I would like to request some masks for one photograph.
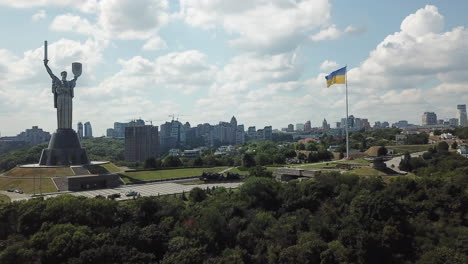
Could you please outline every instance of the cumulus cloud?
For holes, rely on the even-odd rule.
[[[86,19],[84,19],[79,16],[71,14],[66,14],[62,15],[56,16],[50,26],[50,29],[60,32],[69,32],[71,31],[77,33],[88,35],[92,35],[97,33],[97,29]]]
[[[295,49],[300,42],[304,40],[309,32],[324,24],[326,24],[330,18],[330,4],[328,0],[307,0],[299,1],[279,0],[266,2],[263,0],[242,0],[233,2],[230,4],[225,1],[211,0],[181,0],[180,5],[180,15],[186,23],[194,27],[209,28],[220,26],[233,35],[234,39],[229,42],[231,46],[241,49],[265,53],[282,53]]]
[[[111,37],[125,39],[147,39],[154,35],[162,25],[167,24],[169,17],[167,10],[169,5],[167,0],[141,0],[137,1],[127,0],[104,0],[99,3],[100,10],[99,13],[98,23]]]
[[[108,40],[115,39],[133,40],[135,39],[148,40],[145,47],[152,50],[164,47],[164,42],[158,35],[160,28],[166,25],[169,21],[170,16],[168,12],[169,5],[167,0],[141,0],[137,1],[125,0],[103,0],[95,4],[96,22],[92,23],[86,19],[78,15],[68,13],[55,17],[50,27],[53,30],[61,32],[73,32],[92,36],[98,39],[104,39]]]
[[[72,7],[77,9],[83,12],[91,13],[96,11],[98,3],[98,0],[36,0],[32,1],[28,0],[17,0],[13,1],[9,0],[0,0],[0,5],[16,8],[21,8],[44,7],[52,6],[61,7]]]
[[[413,88],[436,79],[442,82],[456,82],[464,80],[468,70],[464,62],[468,59],[468,48],[465,44],[468,40],[468,30],[462,27],[458,27],[446,32],[439,32],[443,26],[443,17],[437,12],[437,8],[433,6],[426,7],[407,17],[402,24],[402,30],[386,37],[360,66],[349,71],[349,80],[358,84],[357,86],[372,90],[379,89],[402,89]]]
[[[146,42],[143,47],[143,50],[151,51],[155,51],[165,49],[167,48],[167,45],[165,41],[158,36],[156,36],[146,41]]]
[[[320,66],[320,70],[324,71],[328,71],[336,69],[338,69],[339,65],[337,62],[333,61],[325,60]]]
[[[46,10],[40,10],[36,13],[32,15],[34,16],[31,17],[33,21],[38,21],[46,18],[47,16],[47,15],[45,11]]]
[[[337,26],[333,24],[328,27],[319,31],[319,32],[315,34],[310,36],[310,40],[314,41],[335,40],[345,35],[354,35],[362,33],[364,29],[359,27],[351,26],[346,27],[344,30],[341,30],[336,27]]]
[[[401,25],[401,30],[406,33],[412,36],[416,37],[425,35],[429,33],[438,33],[442,31],[444,26],[444,17],[438,12],[438,8],[434,6],[428,5],[424,8],[419,10],[415,13],[408,16],[404,19]]]
[[[105,94],[113,94],[119,96],[129,91],[133,93],[140,94],[146,93],[150,91],[155,92],[154,88],[159,91],[172,91],[176,90],[183,94],[191,94],[203,87],[207,87],[213,82],[216,71],[216,67],[206,62],[206,55],[196,50],[189,50],[189,51],[170,53],[159,57],[152,61],[140,56],[136,56],[128,60],[119,60],[122,69],[111,77],[106,79],[97,86],[88,91],[90,95],[98,97]]]

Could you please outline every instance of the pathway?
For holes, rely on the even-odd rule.
[[[198,187],[203,189],[215,187],[238,188],[243,182],[228,183],[208,184],[201,184],[187,185],[179,184],[175,182],[164,182],[162,183],[151,183],[143,184],[123,185],[119,187],[115,188],[94,190],[75,192],[69,192],[46,194],[44,198],[55,197],[65,193],[77,196],[84,196],[90,198],[96,197],[97,195],[101,195],[105,197],[108,195],[116,193],[120,193],[121,197],[115,200],[126,200],[133,199],[133,197],[126,197],[125,194],[131,190],[140,193],[140,195],[145,197],[150,196],[167,195],[176,194],[184,192],[190,192],[193,188]],[[26,197],[11,197],[12,201],[32,199],[28,194]]]

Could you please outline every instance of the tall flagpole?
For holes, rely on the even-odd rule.
[[[349,136],[348,129],[349,125],[348,110],[348,92],[347,75],[347,66],[345,66],[346,68],[345,76],[346,94],[346,158],[348,161],[349,157]]]

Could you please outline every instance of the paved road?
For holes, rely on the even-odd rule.
[[[115,200],[124,200],[133,199],[133,197],[126,197],[125,193],[131,190],[138,192],[142,196],[150,196],[167,195],[180,193],[184,192],[188,192],[194,188],[199,187],[203,189],[215,187],[237,188],[243,183],[239,182],[231,183],[207,184],[199,184],[187,185],[181,184],[174,182],[165,182],[161,183],[153,183],[133,185],[124,185],[116,188],[85,191],[75,192],[63,192],[64,195],[65,193],[77,196],[83,196],[91,198],[101,195],[105,197],[111,194],[120,193],[122,197]],[[12,201],[29,199],[32,197],[23,197],[13,198],[12,196]],[[61,194],[54,193],[46,195],[45,198],[54,197]]]
[[[398,172],[402,172],[400,171],[399,171],[398,167],[402,159],[403,155],[394,157],[390,160],[386,162],[385,162],[387,166],[388,167]],[[421,152],[417,152],[410,154],[412,158],[413,157],[418,157],[422,155],[425,151]],[[393,165],[394,167],[391,166]],[[402,173],[404,173],[403,171]]]

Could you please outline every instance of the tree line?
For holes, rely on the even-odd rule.
[[[468,226],[468,170],[444,177],[419,177],[412,179],[398,176],[387,184],[379,177],[359,177],[355,175],[332,173],[319,176],[314,180],[280,183],[268,177],[249,177],[237,192],[221,188],[207,192],[198,188],[193,189],[188,195],[161,197],[147,197],[124,202],[64,195],[46,200],[37,199],[0,205],[0,263],[181,263],[322,263],[415,263],[419,264],[440,263],[467,264]]]

